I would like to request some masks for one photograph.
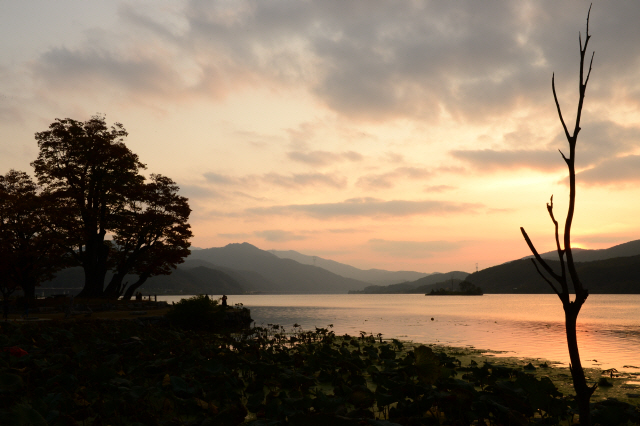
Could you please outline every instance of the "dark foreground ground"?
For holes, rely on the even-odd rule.
[[[171,327],[166,321],[154,323],[140,320],[103,320],[78,315],[63,320],[0,323],[0,413],[3,425],[227,425],[250,424],[255,426],[298,425],[471,425],[569,424],[576,421],[568,371],[534,360],[499,358],[475,350],[413,345],[372,336],[335,336],[330,329],[285,330],[276,325],[232,334],[220,334],[209,331],[185,331]],[[593,401],[594,419],[601,425],[640,424],[640,413],[635,399],[638,393],[627,377],[607,378],[612,387],[600,387]],[[594,383],[604,376],[595,369],[587,372]]]

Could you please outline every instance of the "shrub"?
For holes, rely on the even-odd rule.
[[[222,327],[224,318],[224,313],[222,307],[218,305],[218,301],[210,298],[206,295],[198,295],[186,299],[182,299],[177,303],[173,305],[173,309],[166,315],[171,324],[185,329],[194,330],[214,330]]]

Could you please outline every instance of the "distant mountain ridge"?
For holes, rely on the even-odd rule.
[[[576,262],[576,269],[581,281],[591,294],[640,294],[640,255],[611,258],[586,262]],[[470,275],[467,280],[480,287],[487,293],[553,293],[549,285],[539,275],[530,259],[521,259],[485,269]],[[546,260],[552,269],[558,272],[560,268],[559,262],[555,260]]]
[[[572,248],[572,252],[575,262],[586,262],[610,259],[618,257],[626,257],[640,255],[640,240],[634,240],[632,241],[616,245],[606,249],[586,249]],[[541,256],[546,259],[557,260],[558,256],[557,251],[553,250],[553,251],[542,253]],[[524,258],[526,259],[533,258],[533,254]]]
[[[379,269],[372,269],[364,270],[352,266],[316,256],[305,255],[293,250],[284,251],[274,250],[268,250],[268,252],[273,254],[280,258],[284,258],[294,260],[302,264],[317,266],[341,276],[366,282],[370,284],[383,285],[394,284],[409,281],[413,281],[431,274],[412,271],[390,271]]]
[[[550,287],[539,277],[529,258],[518,259],[471,274],[459,271],[429,274],[407,271],[362,270],[330,260],[315,257],[316,265],[328,266],[335,270],[370,278],[391,279],[395,277],[417,274],[423,277],[413,280],[407,280],[384,286],[344,276],[320,267],[301,262],[314,262],[314,257],[303,255],[294,251],[278,252],[267,252],[247,243],[228,245],[224,247],[195,250],[171,275],[151,277],[141,290],[148,294],[241,294],[245,293],[298,294],[330,293],[337,294],[350,292],[367,293],[391,293],[414,292],[416,288],[426,288],[446,282],[465,279],[482,288],[485,293],[551,293]],[[598,250],[575,250],[576,265],[582,281],[591,293],[629,293],[640,294],[640,239],[606,249]],[[48,294],[64,291],[78,292],[84,282],[84,273],[80,267],[61,270],[54,279],[42,284],[41,290]],[[556,270],[559,268],[554,251],[542,254]],[[284,256],[296,257],[299,261]]]
[[[253,271],[259,274],[274,284],[273,293],[305,293],[309,294],[318,293],[331,293],[338,294],[365,287],[368,283],[354,279],[341,276],[319,267],[302,264],[291,259],[282,259],[272,253],[265,251],[245,242],[240,244],[229,244],[224,247],[199,250],[191,253],[187,260],[205,260],[214,265],[239,270]]]
[[[452,283],[452,287],[457,286],[457,284],[468,277],[469,273],[461,271],[453,271],[446,273],[435,273],[411,282],[406,282],[384,286],[369,286],[360,291],[353,291],[350,293],[375,294],[386,294],[409,293],[414,293],[419,287],[423,293],[433,288],[447,286],[448,281]]]
[[[141,290],[144,294],[243,294],[248,283],[234,271],[226,271],[197,265],[192,268],[178,268],[169,275],[162,275],[149,278]],[[81,267],[74,267],[59,271],[53,279],[44,283],[36,290],[48,295],[68,292],[72,294],[79,292],[84,283],[84,273]],[[124,281],[134,282],[136,278],[127,276]],[[108,273],[107,280],[112,276]]]

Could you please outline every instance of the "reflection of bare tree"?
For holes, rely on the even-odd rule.
[[[568,167],[570,191],[569,198],[569,204],[563,235],[564,249],[559,240],[558,222],[553,214],[553,195],[546,208],[555,227],[555,239],[561,270],[560,274],[556,273],[538,253],[525,230],[521,226],[521,231],[527,243],[535,258],[533,262],[538,272],[558,296],[562,302],[565,313],[565,328],[570,359],[570,367],[579,408],[580,420],[580,425],[591,425],[590,416],[589,401],[596,387],[587,385],[579,354],[576,331],[577,318],[581,308],[588,296],[588,290],[583,287],[575,268],[571,246],[571,226],[574,213],[576,192],[575,177],[575,150],[578,134],[580,130],[580,121],[586,89],[592,67],[593,53],[586,76],[584,76],[585,54],[590,37],[589,32],[589,26],[590,8],[586,26],[586,37],[583,45],[581,36],[579,37],[580,49],[579,96],[574,130],[571,135],[565,122],[557,96],[555,86],[555,75],[552,79],[552,91],[560,120],[569,145],[569,158],[560,152]],[[544,270],[560,287],[559,289],[539,268],[539,263]],[[570,295],[569,284],[572,284],[575,297],[572,302]]]

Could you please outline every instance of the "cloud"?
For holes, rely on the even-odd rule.
[[[360,154],[353,151],[349,151],[337,154],[325,151],[315,151],[309,152],[295,151],[287,152],[287,156],[292,160],[315,166],[323,166],[346,160],[354,162],[361,161],[364,157]]]
[[[500,170],[526,168],[548,172],[558,170],[566,166],[559,153],[548,150],[505,150],[483,149],[481,150],[453,150],[449,152],[453,157],[468,163],[478,170],[495,172]]]
[[[610,247],[616,245],[636,240],[638,238],[637,234],[625,234],[616,233],[612,234],[604,234],[582,235],[572,236],[576,243],[582,243],[587,245],[592,244],[597,244],[601,245],[606,244]]]
[[[640,143],[640,127],[634,126],[625,126],[609,121],[587,121],[582,123],[576,148],[577,153],[576,162],[578,167],[583,167],[599,163],[604,159],[618,157],[624,154],[629,154],[636,150]],[[556,138],[562,140],[563,144],[556,143],[568,157],[568,146],[564,134]]]
[[[426,186],[424,189],[425,192],[433,192],[437,193],[449,191],[457,189],[458,188],[453,186],[447,185],[434,185],[432,186]]]
[[[564,133],[560,133],[551,141],[547,141],[533,134],[531,129],[522,128],[515,132],[511,132],[503,135],[504,142],[509,146],[522,145],[522,141],[527,141],[532,148],[526,149],[491,149],[469,150],[453,150],[449,153],[454,157],[469,164],[478,170],[496,172],[494,171],[524,168],[548,172],[567,168],[558,150],[569,156],[569,148]],[[630,126],[623,126],[611,121],[602,120],[583,122],[581,131],[578,136],[576,163],[579,168],[591,166],[609,158],[615,157],[634,151],[640,144],[640,127]]]
[[[404,161],[404,157],[402,154],[398,153],[390,152],[386,152],[382,160],[385,162],[390,163],[403,163]]]
[[[266,230],[262,231],[258,231],[254,232],[255,235],[264,239],[271,242],[285,242],[289,241],[304,240],[308,238],[306,236],[298,235],[292,232],[283,230]]]
[[[576,174],[576,179],[579,185],[583,184],[589,186],[604,186],[623,187],[640,182],[640,155],[630,155],[622,157],[614,158],[603,161],[594,167],[580,172]],[[567,178],[564,183],[568,183]]]
[[[201,199],[205,198],[212,199],[212,198],[219,199],[223,199],[228,197],[216,190],[199,185],[180,185],[180,195],[184,196],[188,198],[194,198]]]
[[[429,200],[421,201],[395,200],[387,201],[371,198],[356,198],[337,203],[304,204],[296,205],[285,205],[266,207],[258,207],[245,210],[246,214],[259,216],[300,214],[320,219],[324,219],[344,217],[379,217],[425,215],[436,215],[462,213],[474,213],[484,206],[480,204],[458,203],[443,201],[433,201]]]
[[[331,233],[346,234],[354,233],[365,232],[363,229],[351,228],[335,228],[333,229],[327,229],[326,231]]]
[[[225,185],[229,185],[241,183],[239,179],[228,176],[212,172],[208,172],[203,175],[206,180],[213,183]]]
[[[249,238],[253,235],[252,234],[244,233],[220,233],[216,235],[220,236],[218,237],[236,240],[240,240]]]
[[[120,7],[116,29],[87,31],[86,41],[73,48],[54,46],[33,62],[33,69],[44,87],[98,91],[106,86],[130,100],[142,93],[174,100],[187,96],[219,99],[239,87],[258,86],[302,87],[338,114],[372,120],[418,117],[436,121],[443,111],[454,117],[470,120],[498,119],[523,103],[548,106],[550,73],[555,69],[562,101],[575,72],[575,35],[584,19],[585,8],[583,3],[521,2],[409,2],[391,3],[356,0],[346,5],[342,1],[212,2],[192,0],[161,17],[155,8]],[[640,48],[635,42],[640,36],[632,17],[639,15],[639,4],[628,4],[602,12],[592,26],[598,37],[594,49],[607,48],[607,60],[598,62],[596,70],[611,83],[594,86],[593,95],[600,98],[622,87],[626,95],[640,101],[640,89],[637,82]]]
[[[241,191],[234,191],[233,194],[234,195],[256,201],[266,201],[267,199],[268,198],[262,197],[256,197],[245,193]]]
[[[407,257],[416,258],[429,257],[436,253],[452,251],[457,250],[463,246],[461,242],[441,241],[395,241],[379,239],[372,239],[367,243],[373,251],[380,252],[399,257]]]
[[[338,176],[334,176],[330,174],[316,173],[309,173],[295,174],[288,176],[276,173],[268,173],[261,178],[261,181],[288,188],[295,188],[300,187],[315,186],[319,185],[323,186],[327,186],[335,188],[342,188],[346,187],[347,181],[345,177]]]
[[[355,162],[362,161],[364,158],[364,156],[354,151],[348,151],[342,153],[342,156],[350,161]]]
[[[344,188],[347,184],[347,179],[342,176],[336,176],[332,174],[314,173],[305,173],[286,175],[273,172],[260,175],[250,175],[239,177],[230,176],[211,172],[207,172],[203,176],[207,181],[218,185],[231,186],[254,187],[258,185],[273,185],[288,188],[302,188],[312,186],[326,186],[336,188]],[[242,196],[248,196],[246,193],[242,192]]]
[[[398,180],[405,179],[417,180],[422,179],[426,179],[432,176],[432,172],[428,171],[427,169],[414,167],[401,167],[389,172],[380,174],[372,174],[360,177],[355,185],[368,189],[379,189],[392,188],[396,184]]]

